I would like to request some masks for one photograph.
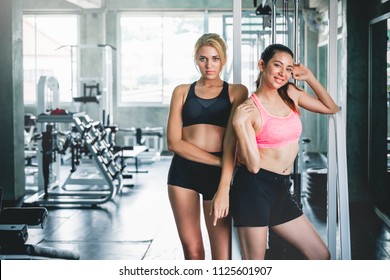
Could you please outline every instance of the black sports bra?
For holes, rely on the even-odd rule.
[[[218,126],[226,128],[232,106],[230,102],[228,91],[228,83],[224,81],[223,88],[219,95],[214,98],[210,99],[203,99],[199,97],[195,94],[195,87],[196,81],[191,85],[185,102],[182,109],[182,113],[183,127],[198,124],[209,124]]]

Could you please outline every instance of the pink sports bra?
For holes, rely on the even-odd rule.
[[[258,109],[261,115],[262,119],[262,126],[259,132],[256,136],[256,139],[258,148],[275,148],[282,147],[288,144],[298,142],[302,131],[302,124],[300,119],[298,113],[291,110],[288,116],[284,117],[274,116],[267,112],[256,95],[252,93],[251,97],[253,101]]]

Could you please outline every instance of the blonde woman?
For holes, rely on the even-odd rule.
[[[230,259],[230,218],[226,216],[220,218],[217,223],[213,210],[213,199],[217,191],[221,175],[223,144],[231,112],[248,97],[248,90],[242,85],[229,84],[221,79],[221,72],[226,62],[226,44],[218,34],[211,33],[200,36],[195,45],[194,59],[201,75],[199,79],[191,84],[180,84],[173,91],[167,125],[167,141],[169,150],[174,152],[168,176],[168,193],[178,232],[182,245],[185,259],[205,259],[205,251],[201,228],[201,210],[202,206],[210,243],[212,259]],[[223,199],[227,204],[229,190],[223,190],[225,195]]]

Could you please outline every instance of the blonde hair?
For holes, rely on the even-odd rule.
[[[214,33],[208,33],[204,34],[196,41],[194,53],[195,58],[200,48],[204,46],[210,46],[216,49],[219,54],[222,64],[223,65],[225,65],[227,59],[227,55],[226,53],[227,47],[225,42],[218,34]]]

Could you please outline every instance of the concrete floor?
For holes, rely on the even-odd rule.
[[[29,228],[29,237],[27,243],[70,251],[79,255],[81,260],[183,260],[183,255],[167,195],[166,179],[171,158],[170,156],[162,156],[159,161],[149,164],[142,164],[141,169],[147,169],[149,173],[137,173],[131,181],[134,187],[124,187],[121,195],[117,195],[114,200],[94,207],[48,207],[49,214],[45,229]],[[351,207],[351,235],[352,259],[390,260],[390,237],[389,230],[377,216],[371,210],[360,207]],[[326,240],[326,213],[324,209],[309,202],[305,188],[302,188],[302,202],[304,211],[315,226],[322,237]],[[267,254],[269,259],[301,259],[300,254],[286,244],[276,238]],[[210,259],[209,243],[203,223],[206,259]]]

